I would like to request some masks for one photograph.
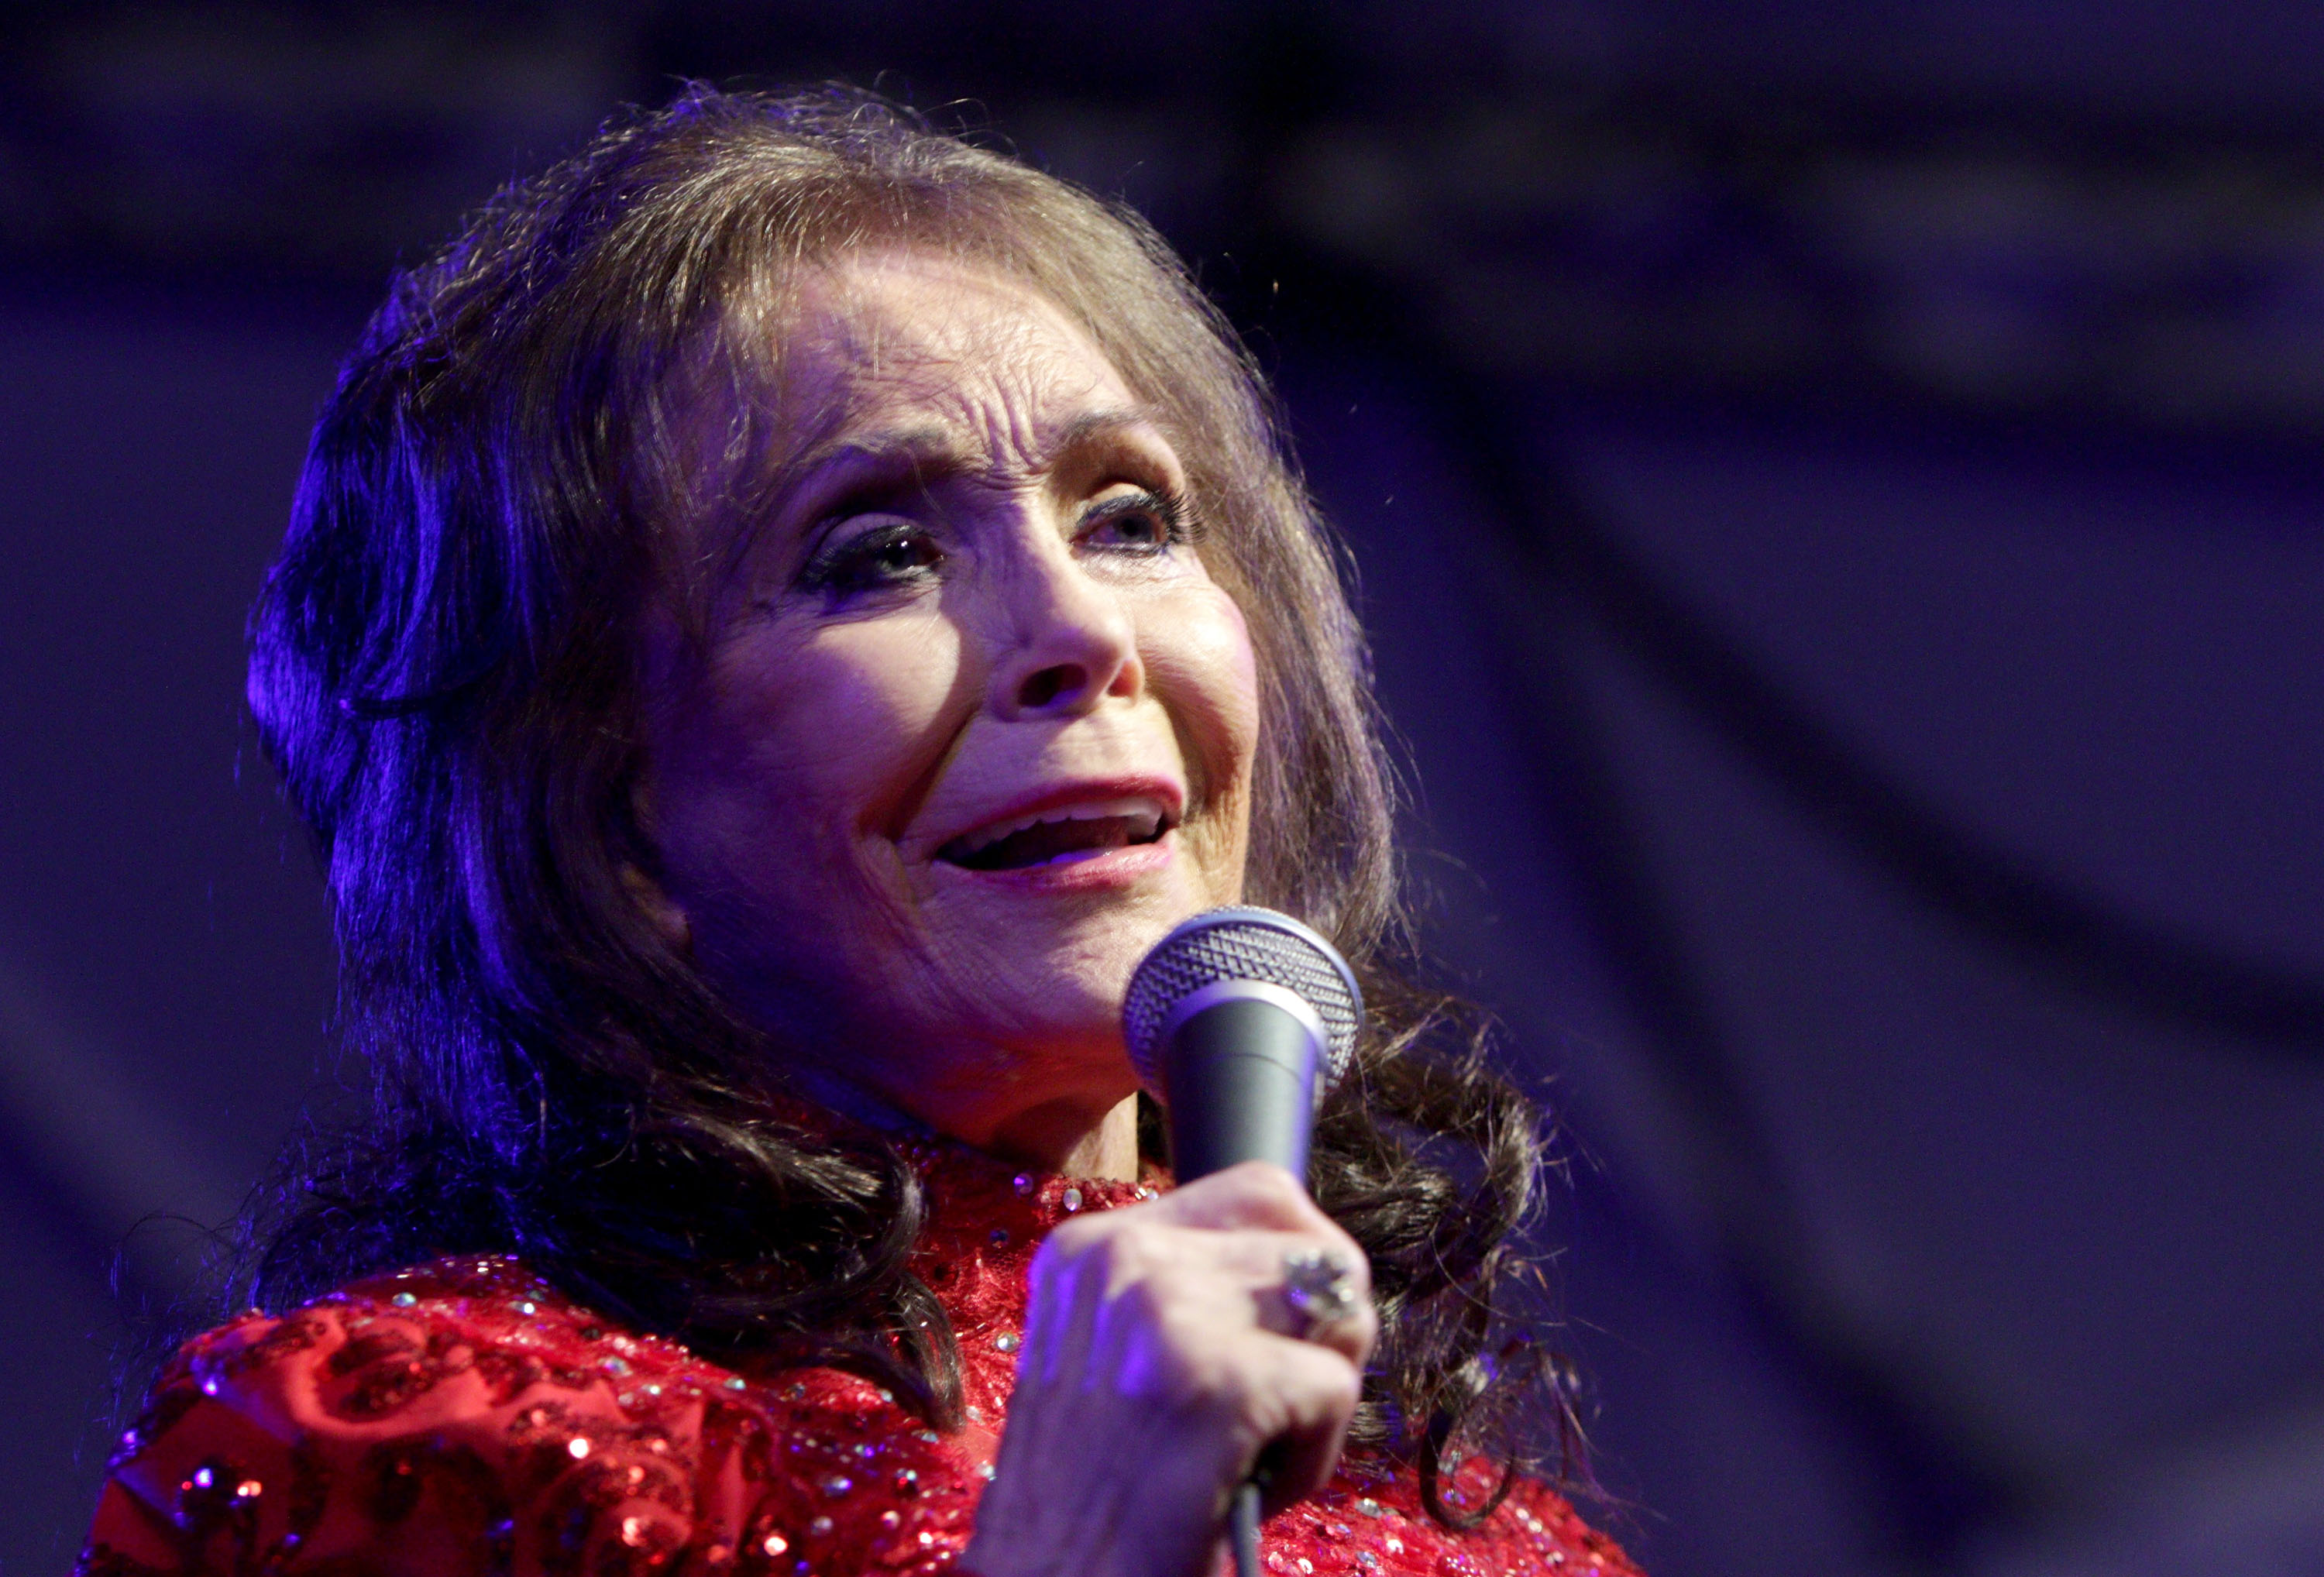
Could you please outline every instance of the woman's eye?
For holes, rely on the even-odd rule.
[[[1173,494],[1157,492],[1139,492],[1106,500],[1093,507],[1084,517],[1082,540],[1091,545],[1142,554],[1159,554],[1189,540],[1184,504]]]
[[[894,521],[838,540],[817,553],[800,575],[801,586],[835,599],[899,586],[919,579],[933,572],[944,557],[935,539],[923,526],[908,521]]]

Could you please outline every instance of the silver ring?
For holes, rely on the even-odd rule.
[[[1336,1256],[1322,1249],[1286,1251],[1283,1263],[1284,1282],[1282,1295],[1286,1306],[1304,1322],[1303,1335],[1351,1315],[1358,1305],[1352,1268]]]

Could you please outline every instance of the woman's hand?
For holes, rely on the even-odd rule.
[[[1250,1162],[1199,1180],[1149,1204],[1069,1221],[1051,1234],[1033,1263],[1027,1330],[994,1479],[984,1493],[964,1567],[982,1577],[1199,1577],[1211,1572],[1229,1499],[1272,1442],[1270,1507],[1301,1499],[1328,1480],[1359,1397],[1361,1367],[1377,1335],[1364,1254],[1279,1167]],[[1313,1329],[1284,1294],[1286,1258],[1321,1251],[1349,1269],[1355,1301],[1347,1314]]]

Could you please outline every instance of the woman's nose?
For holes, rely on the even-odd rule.
[[[1069,547],[1053,540],[1019,557],[1007,577],[1006,647],[993,675],[992,709],[1003,717],[1072,715],[1092,710],[1108,696],[1137,697],[1143,687],[1143,673],[1133,625],[1119,596],[1092,576]]]

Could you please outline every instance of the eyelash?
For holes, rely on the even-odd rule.
[[[800,572],[798,582],[802,588],[836,601],[918,578],[934,570],[933,559],[883,573],[878,560],[894,549],[921,545],[933,550],[934,541],[926,529],[916,521],[899,521],[835,540],[819,549]]]
[[[1159,540],[1152,545],[1142,545],[1141,550],[1151,555],[1190,543],[1195,535],[1184,498],[1170,488],[1153,488],[1121,495],[1096,507],[1084,516],[1082,535],[1085,537],[1093,530],[1125,516],[1145,513],[1153,517],[1162,530]]]
[[[800,587],[835,602],[906,584],[933,572],[943,556],[927,527],[917,521],[898,518],[893,522],[830,542],[816,553],[798,576]],[[1159,540],[1114,549],[1140,558],[1157,557],[1194,540],[1197,535],[1182,496],[1170,488],[1154,488],[1126,494],[1096,506],[1084,515],[1076,540],[1084,540],[1111,523],[1142,514],[1151,517],[1160,528]],[[913,565],[883,568],[879,560],[897,549],[920,545],[927,555]]]

